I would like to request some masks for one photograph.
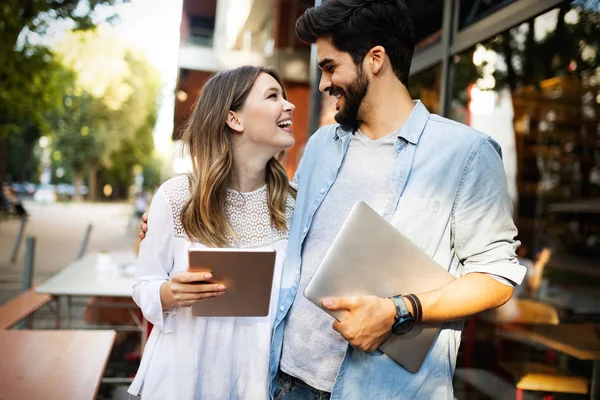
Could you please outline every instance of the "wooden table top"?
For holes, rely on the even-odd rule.
[[[0,352],[2,359],[0,366],[0,399],[22,400],[37,399],[95,399],[116,335],[116,331],[84,331],[16,330],[0,331]]]
[[[8,329],[10,328],[38,309],[52,300],[52,297],[48,295],[36,293],[33,288],[20,294],[6,303],[0,306],[0,329]]]
[[[537,343],[552,349],[582,360],[596,360],[600,359],[600,325],[588,324],[561,324],[557,325],[514,325],[502,326],[500,329],[502,336],[508,339],[521,342]]]

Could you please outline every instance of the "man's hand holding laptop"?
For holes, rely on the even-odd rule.
[[[331,311],[344,310],[348,311],[343,316],[340,321],[335,320],[332,326],[334,330],[338,332],[348,341],[350,345],[365,352],[372,352],[378,349],[391,335],[391,331],[390,327],[394,324],[396,313],[395,306],[392,300],[375,296],[354,296],[352,297],[346,297],[328,298],[323,300],[323,306]]]
[[[464,318],[482,311],[498,303],[504,304],[511,296],[512,288],[497,281],[482,273],[472,273],[465,276],[460,280],[455,280],[437,289],[417,295],[423,307],[421,323],[440,323]],[[393,300],[374,296],[356,296],[350,297],[327,298],[323,300],[323,307],[331,311],[346,310],[346,314],[342,317],[342,321],[334,321],[333,329],[339,332],[353,347],[366,352],[372,352],[379,348],[391,335],[390,327],[394,324],[396,313]],[[409,314],[416,315],[410,301],[405,301]],[[438,302],[440,298],[455,298],[455,302]],[[471,301],[463,301],[465,293],[470,293]],[[477,300],[482,298],[488,299],[485,303]],[[458,309],[455,304],[462,304]],[[487,297],[484,293],[491,293]]]

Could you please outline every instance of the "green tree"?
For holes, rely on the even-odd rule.
[[[75,29],[89,29],[94,27],[93,12],[99,5],[112,5],[125,0],[3,0],[0,6],[0,183],[5,179],[7,159],[7,136],[19,134],[24,130],[30,132],[43,132],[48,128],[43,117],[56,106],[55,97],[44,92],[44,85],[40,83],[48,72],[45,68],[54,68],[48,57],[52,57],[45,47],[31,45],[29,39],[31,34],[44,34],[51,19],[69,19],[73,21]],[[109,20],[115,19],[112,15]]]
[[[19,103],[12,106],[12,120],[8,120],[4,114],[5,124],[0,126],[5,128],[8,133],[14,133],[8,137],[9,151],[7,155],[8,173],[13,179],[21,181],[31,179],[35,165],[33,164],[34,148],[40,137],[51,134],[52,130],[52,122],[62,117],[64,112],[63,95],[64,89],[73,84],[73,74],[59,63],[52,54],[42,47],[30,60],[39,68],[30,76],[30,80],[19,82],[14,82],[14,93],[0,93],[0,97],[5,99],[16,98],[20,99]]]
[[[97,164],[102,145],[102,134],[107,128],[106,120],[103,116],[106,112],[102,103],[86,92],[77,93],[72,91],[65,98],[65,102],[68,118],[58,120],[53,143],[53,160],[67,165],[73,174],[75,189],[75,198],[80,199],[80,189],[83,182],[84,173]]]
[[[94,32],[77,32],[70,34],[56,49],[66,66],[75,70],[77,76],[74,91],[79,94],[72,99],[73,104],[86,105],[81,111],[73,110],[75,116],[66,121],[55,145],[56,150],[62,154],[65,161],[72,169],[78,185],[84,173],[88,175],[89,198],[93,200],[97,199],[98,179],[98,172],[103,169],[113,169],[112,174],[102,174],[114,178],[123,185],[131,179],[133,165],[145,166],[151,160],[153,147],[152,133],[156,120],[160,82],[158,73],[148,62],[144,55],[131,48],[107,26],[102,26]],[[71,145],[76,147],[80,143],[85,143],[85,151],[73,151],[66,147]],[[85,162],[79,162],[82,156]]]
[[[127,197],[129,188],[133,182],[134,175],[133,170],[138,166],[142,167],[144,172],[144,185],[151,188],[152,184],[160,183],[160,160],[157,167],[157,159],[153,155],[154,144],[152,134],[156,118],[156,114],[148,116],[146,125],[137,130],[133,138],[124,140],[120,149],[112,154],[110,166],[106,168],[103,172],[104,179],[112,184],[114,191],[113,197]]]

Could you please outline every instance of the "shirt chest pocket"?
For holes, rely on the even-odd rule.
[[[427,253],[432,238],[435,236],[434,230],[437,224],[437,220],[439,217],[439,200],[422,198],[408,198],[402,197],[399,201],[398,206],[391,222],[396,228],[420,248]]]

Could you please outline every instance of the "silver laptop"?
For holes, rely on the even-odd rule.
[[[364,202],[358,202],[354,206],[304,292],[307,298],[335,318],[339,317],[339,311],[330,311],[322,308],[322,300],[327,297],[340,297],[370,295],[385,297],[402,294],[421,293],[436,289],[456,279],[448,271],[437,263]],[[418,372],[441,328],[441,324],[416,324],[410,332],[404,335],[394,335],[380,347],[381,351],[412,373]]]

